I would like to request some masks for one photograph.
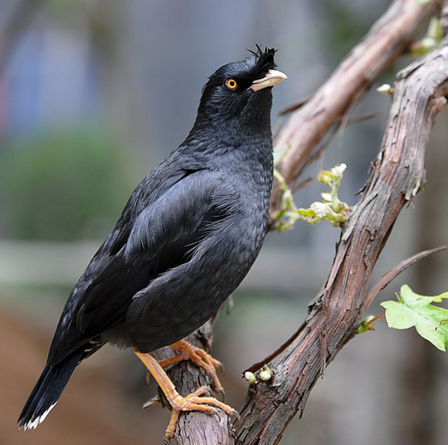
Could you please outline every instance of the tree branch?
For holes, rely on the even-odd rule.
[[[447,246],[441,246],[436,248],[423,251],[418,253],[407,259],[403,261],[387,273],[373,286],[364,299],[364,310],[367,310],[371,305],[378,294],[381,291],[389,284],[400,274],[405,270],[417,262],[421,259],[434,253],[447,249]]]
[[[293,114],[276,139],[275,148],[281,150],[288,147],[288,152],[278,169],[285,180],[293,188],[298,179],[297,173],[306,162],[312,151],[332,125],[342,116],[347,114],[377,78],[386,70],[402,55],[407,52],[410,45],[428,22],[429,18],[441,8],[443,2],[436,0],[421,5],[416,0],[395,0],[384,14],[373,26],[361,42],[348,54],[325,84]],[[271,210],[278,208],[281,197],[280,189],[277,184],[273,190],[271,201]]]
[[[217,414],[213,416],[199,412],[187,412],[180,416],[174,437],[171,442],[181,445],[192,445],[211,444],[230,445],[234,443],[233,436],[233,430],[228,415],[217,409]],[[185,361],[167,370],[169,376],[175,384],[176,388],[181,395],[185,396],[193,392],[198,388],[202,386],[207,386],[212,387],[212,380],[211,376],[207,376],[204,371],[198,368],[189,361]],[[213,340],[213,327],[215,319],[212,319],[185,339],[195,346],[200,347],[210,353]],[[174,354],[172,348],[166,347],[155,351],[154,355],[159,361],[168,358]],[[159,399],[164,407],[170,408],[169,404],[166,400],[163,393],[159,388]]]
[[[252,445],[259,444],[268,445],[278,443],[282,433],[295,414],[302,413],[311,390],[326,366],[355,334],[367,299],[367,288],[373,268],[401,210],[421,189],[425,181],[424,158],[431,130],[436,117],[445,104],[448,93],[448,39],[442,45],[398,74],[387,129],[380,152],[373,166],[370,179],[358,203],[343,228],[332,269],[323,291],[311,304],[308,317],[289,346],[267,365],[275,372],[271,382],[260,382],[251,387],[240,417],[235,426],[237,433],[237,444]]]
[[[239,420],[235,424],[236,443],[241,445],[258,444],[268,445],[277,443],[288,423],[297,412],[301,415],[311,389],[325,368],[356,331],[364,305],[370,275],[401,208],[415,195],[424,180],[423,157],[433,120],[445,102],[442,84],[445,80],[444,73],[448,73],[446,46],[414,64],[399,75],[387,133],[379,155],[373,166],[372,174],[360,201],[345,224],[332,269],[323,292],[311,302],[309,316],[282,352],[268,364],[275,374],[272,380],[251,386]],[[347,56],[328,81],[299,109],[295,111],[276,139],[276,147],[289,146],[289,151],[279,170],[290,185],[298,180],[298,173],[322,137],[336,121],[346,114],[381,73],[390,67],[407,49],[420,30],[441,5],[439,0],[421,5],[414,0],[395,0],[366,36]],[[173,442],[180,444],[234,444],[232,430],[224,414],[209,416],[196,412],[183,414]],[[193,365],[185,363],[169,371],[181,393],[190,392],[200,385],[212,383]],[[210,347],[212,330],[205,335],[196,333],[192,336]],[[279,188],[274,187],[270,208],[275,208],[280,200]],[[426,82],[417,82],[418,76]]]

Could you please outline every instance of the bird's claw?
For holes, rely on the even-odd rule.
[[[211,389],[206,386],[202,386],[192,393],[184,397],[178,394],[169,401],[172,407],[172,414],[166,432],[166,438],[173,438],[179,418],[181,412],[190,411],[197,411],[204,412],[210,415],[213,415],[217,413],[216,408],[220,409],[230,416],[238,416],[238,412],[234,410],[234,409],[213,397],[201,397]]]
[[[205,373],[213,378],[213,385],[214,391],[218,394],[224,394],[224,389],[217,375],[216,369],[224,370],[224,368],[221,362],[218,361],[202,349],[194,346],[185,341],[181,340],[169,346],[178,353],[176,356],[160,361],[159,364],[164,368],[178,363],[185,360],[190,360],[205,371]]]

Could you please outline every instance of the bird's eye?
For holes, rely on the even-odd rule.
[[[230,90],[235,90],[238,86],[237,82],[233,79],[227,79],[225,83],[226,87]]]

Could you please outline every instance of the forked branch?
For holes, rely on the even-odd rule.
[[[431,130],[437,115],[445,104],[448,93],[448,39],[437,49],[399,73],[394,88],[394,95],[387,128],[379,154],[373,165],[371,175],[359,201],[343,227],[334,262],[323,292],[311,303],[308,317],[288,347],[267,365],[274,371],[274,379],[268,383],[260,382],[251,388],[240,418],[236,424],[237,444],[252,445],[259,444],[268,445],[278,443],[283,431],[294,415],[301,414],[311,390],[328,363],[332,361],[345,344],[356,334],[364,308],[371,303],[368,286],[373,268],[392,230],[394,224],[401,210],[421,189],[425,181],[424,159]]]
[[[372,169],[371,176],[358,203],[343,228],[333,265],[323,292],[310,303],[309,316],[289,343],[268,365],[275,372],[272,380],[251,386],[240,417],[232,429],[225,416],[209,416],[199,413],[188,413],[181,417],[180,427],[172,442],[180,444],[209,444],[269,445],[277,443],[290,420],[304,409],[309,393],[327,365],[355,333],[367,301],[367,289],[373,268],[403,206],[411,200],[420,189],[425,180],[424,157],[429,136],[435,117],[444,105],[448,78],[448,47],[445,41],[440,47],[399,74],[396,82],[393,103],[382,147]],[[350,52],[327,82],[301,107],[295,111],[276,139],[276,145],[290,148],[280,167],[281,174],[292,187],[299,179],[297,173],[306,162],[321,139],[336,121],[347,114],[373,82],[405,52],[432,15],[437,14],[443,2],[436,0],[422,4],[414,0],[395,0],[362,41]],[[172,371],[172,378],[178,388],[194,389],[199,384],[204,384],[204,378],[194,366],[184,364]],[[212,330],[193,334],[195,338],[211,346]],[[278,205],[280,195],[278,189],[274,187],[271,204],[272,209]]]

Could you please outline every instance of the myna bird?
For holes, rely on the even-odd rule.
[[[201,397],[207,389],[202,388],[184,398],[178,393],[162,367],[193,356],[195,363],[216,375],[215,368],[219,363],[199,348],[194,348],[182,340],[212,317],[245,277],[259,253],[266,234],[273,172],[273,162],[271,126],[272,87],[287,77],[276,69],[273,49],[262,50],[259,46],[246,60],[226,64],[211,75],[203,90],[195,122],[185,141],[145,178],[133,192],[113,230],[94,256],[72,291],[65,305],[53,339],[45,367],[19,417],[19,425],[25,429],[34,428],[43,421],[58,400],[76,366],[108,343],[123,347],[131,347],[157,381],[172,407],[172,416],[166,435],[173,436],[180,411],[198,410],[213,414],[217,407],[232,415],[233,409],[213,397]],[[180,355],[169,363],[158,363],[150,353],[168,344]],[[215,379],[216,390],[221,391],[219,381]]]

